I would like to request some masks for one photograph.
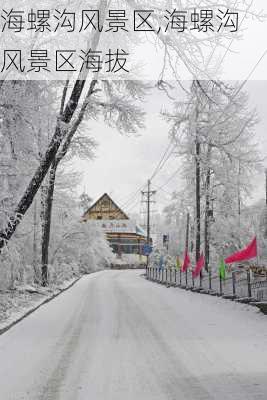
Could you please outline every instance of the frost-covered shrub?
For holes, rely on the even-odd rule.
[[[64,282],[76,277],[79,276],[79,272],[80,272],[77,264],[56,263],[53,265],[49,265],[48,269],[49,273],[48,277],[49,281],[49,284],[59,284],[64,283]]]
[[[54,256],[52,259],[53,263],[58,264],[76,264],[82,274],[103,269],[110,265],[110,264],[114,258],[114,255],[106,239],[104,232],[99,228],[88,223],[80,222],[75,222],[72,227],[68,226],[69,231],[64,233],[62,238],[55,242],[52,249]]]
[[[20,281],[22,274],[22,268],[20,255],[18,250],[14,244],[4,248],[0,256],[0,289],[2,290],[7,289],[11,289],[15,287],[16,282]]]

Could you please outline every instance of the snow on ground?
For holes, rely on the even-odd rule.
[[[0,337],[0,398],[7,400],[89,400],[238,400],[267,400],[267,318],[252,307],[217,298],[184,291],[177,288],[167,288],[145,280],[140,271],[105,271],[83,278],[69,290],[37,311]]]
[[[31,310],[37,307],[41,304],[46,300],[53,297],[69,286],[78,279],[74,276],[73,278],[62,283],[57,285],[53,285],[45,288],[39,286],[25,285],[21,285],[12,290],[4,290],[0,291],[0,332],[13,323],[22,317]]]

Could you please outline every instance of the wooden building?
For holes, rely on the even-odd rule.
[[[108,240],[115,253],[120,256],[123,254],[133,254],[141,256],[143,255],[143,248],[146,243],[146,235],[142,228],[135,224],[135,222],[129,219],[125,212],[113,201],[109,195],[106,193],[98,199],[87,211],[83,216],[83,221],[88,222],[94,222],[104,230]]]

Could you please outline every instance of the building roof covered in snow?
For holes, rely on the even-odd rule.
[[[146,232],[132,220],[127,215],[111,198],[108,194],[105,193],[87,210],[83,216],[83,221],[88,222],[102,228],[106,234],[109,241],[114,249],[115,252],[120,254],[124,252],[128,254],[134,253],[138,254],[142,254],[142,245],[146,243]]]

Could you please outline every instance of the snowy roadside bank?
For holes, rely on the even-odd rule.
[[[15,325],[30,315],[41,307],[54,299],[76,284],[84,275],[80,275],[59,285],[45,288],[27,285],[23,287],[19,287],[14,290],[0,292],[0,335],[2,335]]]

